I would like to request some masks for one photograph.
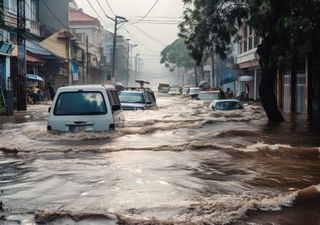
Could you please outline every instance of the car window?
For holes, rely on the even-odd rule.
[[[55,115],[95,115],[106,114],[107,110],[104,98],[102,92],[64,92],[59,94],[55,105],[54,112]]]
[[[121,105],[117,92],[114,90],[107,89],[107,92],[111,106],[116,105]]]
[[[215,106],[215,109],[218,110],[233,110],[242,109],[241,103],[240,105],[238,102],[231,101],[233,102],[229,101],[231,102],[217,102]]]
[[[152,103],[154,103],[155,102],[151,94],[152,93],[146,92],[147,102],[150,101]]]
[[[119,98],[121,103],[145,103],[145,101],[143,93],[139,92],[127,92],[123,91],[119,93]]]

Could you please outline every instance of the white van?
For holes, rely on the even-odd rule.
[[[115,88],[110,85],[80,85],[78,86],[68,86],[59,88],[53,100],[52,106],[49,108],[49,112],[47,130],[58,131],[104,131],[113,130],[117,127],[124,127],[124,118],[120,101]]]

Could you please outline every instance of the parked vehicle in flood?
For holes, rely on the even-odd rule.
[[[189,91],[188,96],[193,99],[196,99],[198,95],[202,90],[201,88],[197,87],[190,87]]]
[[[182,88],[180,87],[170,87],[168,94],[171,95],[180,95],[182,92]]]
[[[124,118],[119,99],[115,88],[110,85],[80,85],[78,86],[70,86],[62,87],[58,89],[54,99],[52,105],[49,109],[49,114],[48,119],[47,130],[58,131],[104,131],[113,130],[117,127],[124,125]]]
[[[215,111],[225,111],[236,110],[240,110],[244,111],[244,108],[240,101],[236,99],[221,99],[219,100],[214,100],[209,104],[208,108],[211,109]]]
[[[140,110],[153,109],[157,109],[157,105],[155,96],[153,92],[150,88],[140,87],[131,87],[126,89],[118,93],[121,104],[123,110]]]
[[[159,83],[158,90],[159,93],[168,93],[170,88],[170,85],[167,83]]]
[[[219,90],[209,90],[207,91],[201,91],[196,98],[196,99],[201,100],[212,100],[221,99],[220,92]]]

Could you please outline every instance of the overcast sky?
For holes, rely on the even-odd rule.
[[[161,76],[168,74],[168,70],[164,68],[164,66],[159,64],[160,58],[160,53],[163,48],[174,41],[178,37],[177,34],[178,30],[177,26],[177,22],[181,20],[183,9],[183,5],[182,0],[155,0],[89,0],[99,15],[99,18],[86,0],[76,0],[78,6],[90,15],[100,20],[104,28],[113,32],[113,22],[107,18],[97,2],[98,1],[104,10],[110,17],[114,17],[113,11],[117,15],[127,18],[130,21],[117,31],[126,38],[130,39],[130,44],[138,44],[138,46],[134,49],[133,54],[139,53],[144,62],[143,72],[145,76],[149,76],[150,78],[159,78],[159,82],[162,81]],[[146,15],[146,14],[157,1],[157,3],[144,20],[134,24],[133,23]],[[111,10],[108,6],[107,2],[111,6]]]

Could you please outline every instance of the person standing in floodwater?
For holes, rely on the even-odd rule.
[[[55,95],[55,92],[53,87],[52,87],[50,82],[47,82],[47,91],[49,94],[51,100],[53,100]]]

